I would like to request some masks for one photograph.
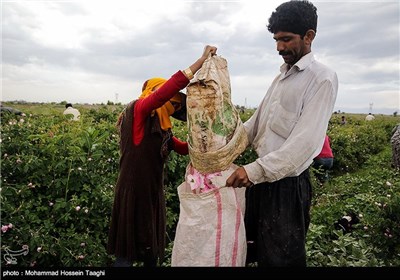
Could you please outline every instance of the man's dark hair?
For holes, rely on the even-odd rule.
[[[65,108],[72,107],[72,104],[71,103],[67,103],[65,106]]]
[[[275,11],[272,13],[267,27],[270,32],[274,34],[278,32],[289,32],[293,33],[298,34],[303,38],[307,31],[311,29],[317,32],[317,9],[311,2],[307,1],[302,1],[295,0],[288,2],[286,2],[277,7]]]

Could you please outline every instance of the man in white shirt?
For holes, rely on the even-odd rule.
[[[374,120],[376,118],[370,113],[366,116],[365,120],[368,121]]]
[[[72,114],[73,116],[72,120],[77,121],[80,119],[80,114],[79,110],[78,110],[75,108],[73,108],[71,103],[67,103],[65,106],[66,108],[63,113],[65,115],[67,115]]]
[[[310,221],[309,214],[312,190],[308,170],[314,159],[320,152],[323,144],[329,120],[333,110],[338,88],[338,81],[336,73],[324,65],[316,61],[310,48],[317,31],[317,8],[309,1],[291,1],[281,4],[272,14],[269,20],[268,28],[276,42],[277,50],[285,62],[280,69],[280,74],[274,79],[263,100],[251,118],[244,124],[249,140],[259,157],[255,161],[237,169],[227,180],[227,186],[240,187],[251,187],[247,192],[246,225],[247,237],[249,241],[254,241],[256,254],[255,259],[260,267],[267,266],[306,266],[305,240]]]
[[[395,168],[400,170],[400,123],[393,128],[392,133],[391,141],[392,149],[392,166]]]

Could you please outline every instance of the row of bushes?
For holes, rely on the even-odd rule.
[[[100,108],[83,110],[81,122],[71,122],[60,115],[29,115],[21,117],[3,116],[1,126],[1,187],[1,204],[2,230],[1,235],[2,265],[12,266],[14,260],[18,266],[109,266],[114,259],[105,251],[115,183],[118,175],[118,135],[114,124],[122,108],[118,106],[111,109],[105,106]],[[393,120],[381,120],[368,124],[362,123],[343,126],[336,125],[333,115],[331,122],[330,131],[335,158],[335,171],[346,176],[347,172],[355,172],[373,154],[377,154],[388,146],[389,127],[393,125]],[[171,153],[166,170],[165,185],[167,204],[167,257],[164,265],[168,266],[179,210],[179,203],[176,188],[183,180],[189,157]],[[311,227],[311,238],[322,247],[312,247],[312,252],[317,251],[325,255],[327,246],[325,239],[330,229],[316,226]],[[249,147],[235,162],[240,165],[253,161],[257,154]],[[174,134],[181,139],[186,139],[187,135],[186,125],[176,121],[174,125]],[[322,207],[322,212],[332,220],[342,209],[334,210]],[[7,252],[29,248],[29,253],[13,258]],[[312,265],[327,265],[326,261],[311,260]],[[318,223],[322,213],[312,212]],[[253,112],[245,112],[241,119],[246,120]],[[325,240],[316,239],[312,232],[316,232]],[[318,194],[316,199],[322,198]]]

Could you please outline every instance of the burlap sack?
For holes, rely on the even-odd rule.
[[[206,173],[219,171],[227,169],[240,153],[244,151],[248,143],[248,139],[238,112],[231,101],[231,89],[228,69],[226,60],[219,56],[211,56],[205,61],[203,65],[187,88],[187,97],[188,127],[189,135],[188,140],[191,162],[194,167],[201,172]]]
[[[245,199],[245,189],[226,187],[226,179],[239,167],[232,163],[240,153],[244,151],[248,142],[247,137],[238,113],[231,102],[229,74],[226,60],[216,55],[207,59],[191,84],[187,87],[187,104],[190,162],[187,168],[184,182],[177,188],[180,202],[180,214],[173,246],[171,261],[171,266],[244,266],[247,252],[246,237],[244,223]]]

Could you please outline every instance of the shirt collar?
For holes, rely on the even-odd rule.
[[[296,67],[298,71],[302,71],[306,68],[314,61],[314,57],[312,52],[309,52],[309,53],[303,56],[300,60],[295,63],[291,68]],[[288,66],[288,64],[287,63],[283,63],[280,68],[281,73],[283,73],[287,72]]]

